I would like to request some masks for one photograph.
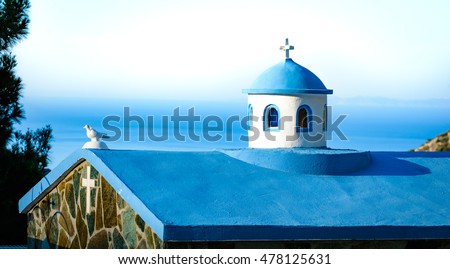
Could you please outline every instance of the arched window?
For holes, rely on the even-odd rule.
[[[312,114],[311,111],[310,107],[306,105],[303,105],[299,107],[297,111],[297,122],[296,127],[297,125],[297,130],[303,132],[308,132],[312,130],[311,119]]]
[[[323,111],[322,125],[323,123],[322,130],[325,131],[327,130],[327,120],[328,114],[327,110],[327,106],[325,103]]]
[[[268,118],[268,122],[269,128],[274,127],[278,127],[279,123],[279,114],[277,109],[273,107],[271,107],[269,111]]]
[[[251,104],[249,104],[248,107],[248,119],[247,123],[248,129],[251,129],[253,126],[253,108]]]
[[[264,125],[265,129],[279,130],[279,112],[278,108],[274,105],[270,105],[268,106],[267,106],[264,112]]]

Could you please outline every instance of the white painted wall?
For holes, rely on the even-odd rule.
[[[326,147],[326,132],[323,131],[322,120],[324,107],[327,103],[327,95],[311,94],[287,95],[276,95],[254,94],[248,94],[248,105],[252,104],[254,120],[252,128],[248,131],[249,139],[249,147],[254,148],[281,148],[304,147]],[[303,104],[308,105],[311,109],[313,117],[316,122],[312,121],[312,131],[308,132],[298,132],[296,127],[297,115],[297,109]],[[272,131],[268,130],[264,131],[264,124],[263,119],[265,107],[272,104],[279,108],[280,127],[278,131]]]

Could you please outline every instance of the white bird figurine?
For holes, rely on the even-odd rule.
[[[91,139],[91,141],[100,141],[100,138],[110,138],[109,136],[104,133],[97,132],[97,131],[90,126],[88,125],[86,125],[82,128],[86,129],[86,133],[87,137]]]

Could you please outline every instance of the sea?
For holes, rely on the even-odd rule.
[[[53,168],[65,158],[83,146],[88,140],[83,125],[89,125],[98,131],[103,132],[112,137],[105,141],[110,149],[156,150],[182,151],[187,150],[211,150],[225,148],[243,148],[248,146],[246,129],[247,103],[246,98],[235,100],[164,100],[142,99],[121,99],[50,97],[30,97],[22,99],[26,117],[16,128],[23,130],[40,128],[48,124],[53,128],[53,136],[49,167]],[[375,151],[406,151],[416,148],[432,138],[450,129],[450,104],[445,100],[402,102],[391,100],[354,99],[329,99],[331,118],[336,130],[329,138],[327,145],[331,148],[351,149]]]

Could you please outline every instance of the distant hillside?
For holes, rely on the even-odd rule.
[[[413,151],[450,151],[450,142],[449,144],[450,138],[450,130],[445,133],[438,135],[436,138],[429,140],[425,143]]]

